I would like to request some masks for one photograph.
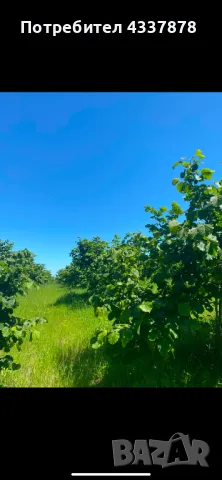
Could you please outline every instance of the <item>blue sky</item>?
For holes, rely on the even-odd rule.
[[[190,158],[198,147],[206,154],[205,165],[216,170],[215,178],[222,178],[222,93],[0,93],[0,203],[1,221],[0,238],[14,241],[16,249],[27,248],[37,254],[36,261],[43,263],[54,273],[70,262],[69,254],[78,236],[89,238],[98,235],[107,240],[111,240],[116,232],[121,236],[128,232],[147,231],[144,227],[150,217],[144,210],[144,205],[148,203],[156,207],[169,206],[173,200],[181,202],[182,197],[170,183],[175,175],[171,165],[182,157]]]

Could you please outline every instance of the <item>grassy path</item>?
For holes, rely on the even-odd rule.
[[[82,386],[87,386],[90,382],[86,374],[87,370],[87,362],[81,363],[81,352],[86,350],[89,346],[90,339],[98,326],[98,319],[94,316],[93,309],[86,305],[84,292],[79,290],[71,294],[55,285],[47,285],[37,291],[32,289],[26,297],[20,298],[16,313],[23,318],[29,318],[37,316],[41,316],[47,319],[48,323],[37,327],[32,342],[25,341],[19,353],[15,347],[12,351],[15,361],[21,364],[21,369],[11,372],[3,372],[0,379],[4,386],[13,387],[76,387],[82,382]],[[97,377],[102,375],[105,364],[101,365],[95,364],[95,358],[93,365]],[[91,368],[91,382],[93,385],[93,373]]]
[[[175,361],[164,362],[160,368],[156,367],[145,354],[136,355],[131,352],[121,357],[115,356],[113,348],[107,351],[93,350],[90,346],[90,340],[101,323],[105,326],[108,320],[100,320],[94,316],[93,309],[86,302],[87,296],[84,291],[76,290],[71,293],[53,284],[41,287],[38,291],[34,290],[29,291],[28,295],[19,299],[20,304],[17,310],[17,314],[24,319],[40,316],[47,318],[48,323],[38,326],[32,342],[25,341],[20,353],[15,348],[11,351],[15,361],[21,364],[21,368],[16,371],[3,371],[0,375],[0,383],[5,387],[151,387],[209,387],[222,386],[222,364],[216,365],[211,353],[205,344],[190,336],[185,343],[179,343]]]

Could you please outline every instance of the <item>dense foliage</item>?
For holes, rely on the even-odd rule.
[[[100,332],[93,347],[97,349],[107,342],[111,344],[121,343],[123,347],[130,345],[140,347],[145,344],[165,357],[170,354],[174,355],[175,342],[185,329],[195,331],[199,329],[201,316],[205,310],[211,312],[215,310],[215,341],[219,341],[221,333],[222,314],[222,179],[210,184],[214,171],[208,168],[200,168],[204,155],[198,149],[190,161],[181,160],[172,167],[183,167],[179,177],[173,179],[172,183],[183,196],[189,207],[184,212],[176,202],[172,202],[170,209],[163,207],[157,209],[148,205],[144,209],[151,214],[151,222],[146,225],[149,232],[148,237],[140,233],[127,234],[122,241],[116,235],[111,245],[96,237],[91,241],[78,239],[77,246],[71,252],[72,264],[57,275],[68,285],[87,287],[91,295],[90,300],[94,307],[96,315],[107,314],[110,321],[110,328]],[[207,322],[204,327],[209,328]],[[180,215],[184,218],[179,221]]]
[[[72,283],[71,280],[71,266],[69,265],[64,268],[57,271],[55,278],[56,282],[57,282],[64,286],[70,287]]]
[[[39,318],[24,320],[19,318],[12,313],[18,304],[18,294],[25,295],[28,288],[46,283],[52,280],[52,275],[47,271],[43,265],[35,264],[34,259],[35,255],[30,252],[26,249],[19,251],[12,251],[13,244],[8,241],[4,241],[0,240],[0,351],[6,353],[7,355],[0,357],[0,369],[5,368],[15,369],[19,367],[13,361],[12,356],[7,354],[15,344],[19,350],[28,333],[29,339],[32,340],[32,327],[40,323],[45,323],[45,319]]]
[[[71,265],[59,270],[56,276],[56,280],[64,285],[69,286],[73,286],[80,287],[84,288],[89,286],[89,280],[93,274],[94,270],[94,263],[95,259],[99,257],[105,250],[108,244],[108,243],[103,241],[98,237],[94,237],[91,241],[84,239],[79,238],[77,242],[77,246],[73,248],[70,254],[72,261]]]

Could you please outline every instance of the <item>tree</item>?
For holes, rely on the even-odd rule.
[[[215,305],[216,315],[216,327],[215,334],[218,343],[220,337],[222,320],[221,316],[222,252],[221,234],[222,220],[222,180],[209,185],[204,182],[211,180],[214,172],[208,168],[199,168],[204,155],[199,149],[188,163],[182,159],[172,167],[184,166],[179,178],[173,178],[173,183],[189,205],[186,211],[182,210],[176,202],[172,202],[170,211],[165,207],[156,209],[147,205],[144,210],[150,213],[154,223],[146,225],[151,236],[146,237],[140,234],[128,235],[122,245],[101,254],[96,270],[97,282],[93,284],[95,291],[90,299],[98,315],[98,308],[107,310],[110,320],[114,320],[110,328],[99,333],[94,349],[108,342],[114,344],[121,341],[124,348],[129,342],[139,345],[145,342],[164,356],[174,352],[174,344],[183,328],[188,328],[192,331],[199,328],[199,317],[205,309],[212,311]],[[177,220],[182,214],[186,217],[181,223]]]
[[[108,244],[107,242],[101,240],[100,237],[95,237],[91,240],[83,239],[79,238],[77,242],[77,246],[73,248],[70,254],[72,260],[71,265],[62,270],[59,271],[56,278],[59,281],[67,286],[74,287],[78,287],[87,288],[89,284],[91,277],[94,272],[94,260],[100,256],[103,251],[107,248]]]
[[[28,252],[28,250],[16,252],[12,251],[13,244],[8,241],[4,241],[0,240],[0,350],[8,355],[0,358],[0,369],[5,368],[14,369],[20,367],[14,363],[12,356],[8,354],[13,346],[16,345],[19,351],[24,340],[28,334],[30,341],[32,338],[32,329],[35,325],[44,323],[47,321],[42,318],[37,318],[28,320],[24,320],[14,315],[13,312],[18,303],[18,294],[26,294],[28,288],[33,284],[30,279],[28,265],[32,264],[33,255]]]
[[[70,265],[69,265],[64,268],[59,270],[57,273],[55,278],[57,282],[64,286],[70,287],[72,283],[72,269]]]

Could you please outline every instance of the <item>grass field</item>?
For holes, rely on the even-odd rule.
[[[14,371],[3,371],[0,376],[0,383],[5,387],[152,387],[206,387],[210,386],[214,387],[222,385],[222,367],[220,363],[216,363],[212,352],[204,341],[200,341],[195,337],[184,339],[182,343],[178,344],[176,355],[177,360],[166,362],[158,367],[154,367],[148,354],[139,355],[131,352],[120,358],[114,354],[113,346],[110,350],[103,351],[93,350],[90,346],[90,341],[96,330],[103,322],[104,326],[108,320],[102,320],[95,317],[91,306],[87,305],[87,293],[82,290],[76,290],[71,293],[54,284],[41,287],[39,291],[33,290],[29,291],[28,295],[19,299],[20,304],[16,312],[23,319],[38,316],[42,316],[49,320],[47,324],[38,326],[32,342],[25,341],[20,352],[13,348],[12,352],[15,361],[21,364],[21,369]]]

